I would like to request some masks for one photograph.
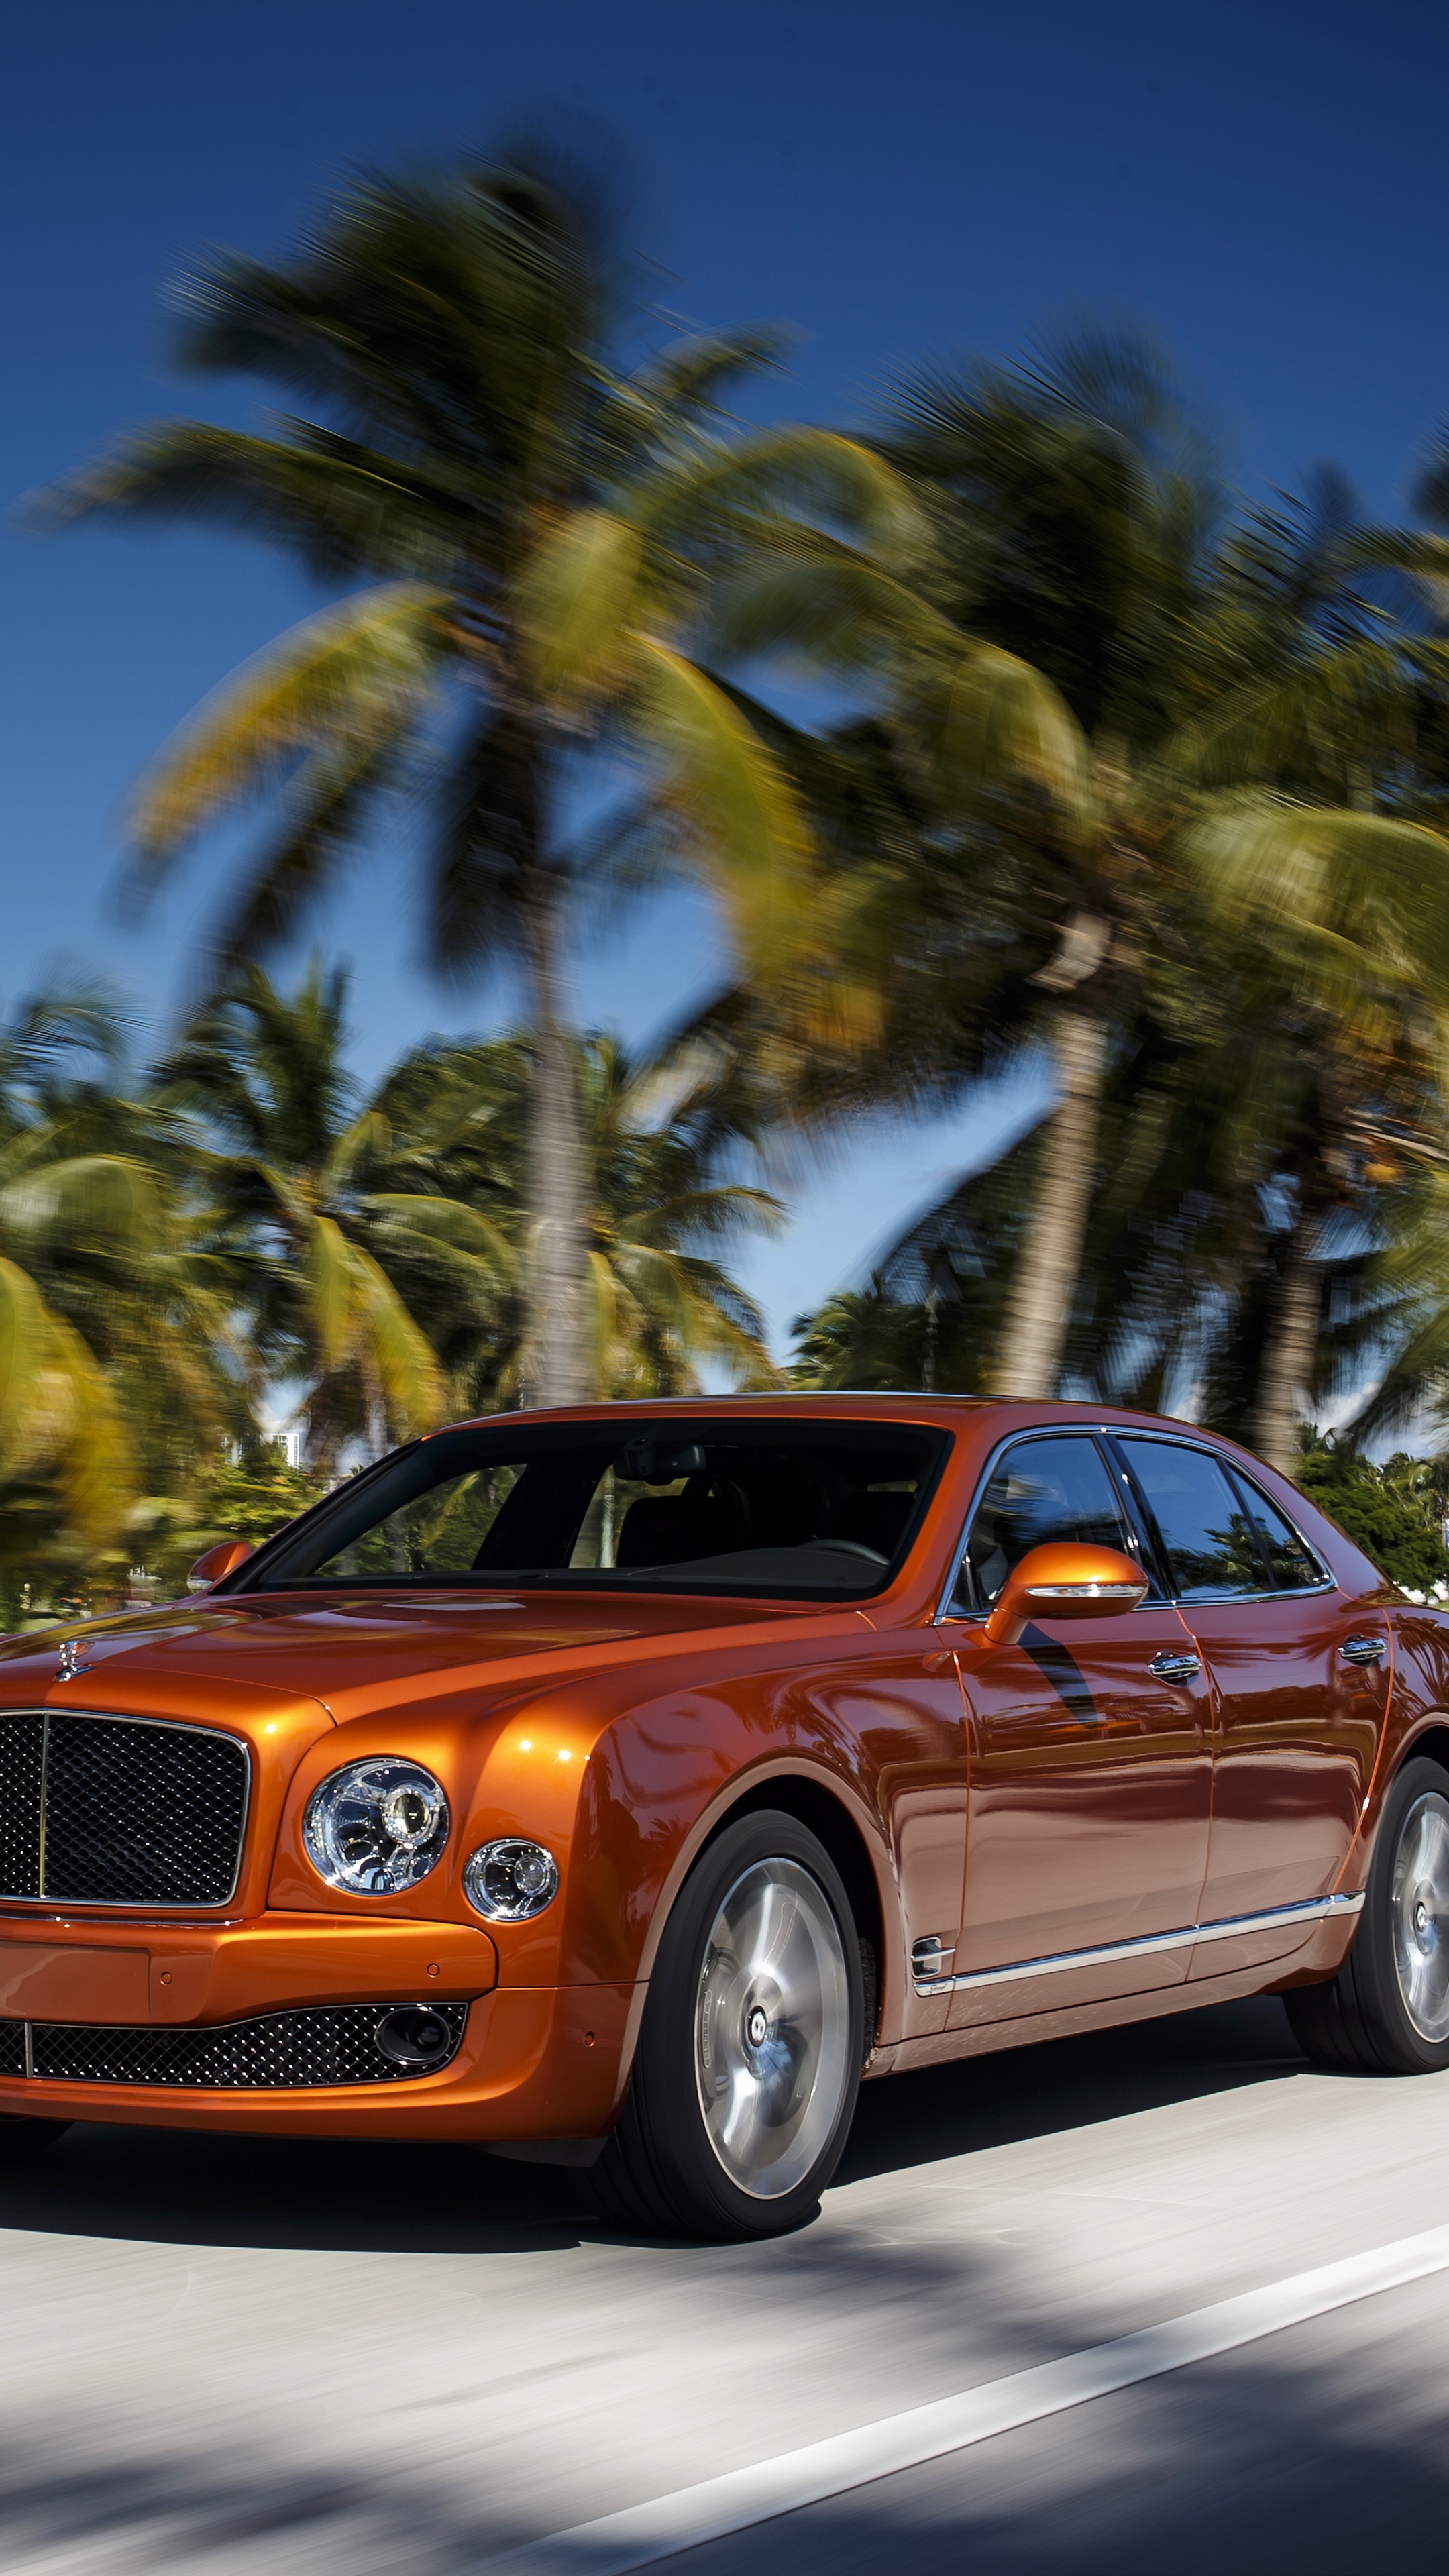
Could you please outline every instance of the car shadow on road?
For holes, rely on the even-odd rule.
[[[286,2249],[477,2254],[562,2250],[620,2232],[591,2222],[586,2176],[504,2162],[467,2147],[274,2139],[80,2122],[46,2154],[0,2161],[0,2227],[158,2242]],[[904,2075],[865,2086],[838,2180],[845,2183],[1217,2093],[1291,2073],[1303,2064],[1279,2002],[1269,1998],[1216,2007]]]
[[[837,2181],[844,2182],[1051,2134],[1291,2075],[1306,2065],[1278,1997],[1258,1997],[965,2060],[865,2085]]]

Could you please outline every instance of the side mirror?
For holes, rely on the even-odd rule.
[[[1146,1597],[1150,1584],[1142,1566],[1122,1552],[1088,1544],[1059,1542],[1041,1545],[1029,1551],[1010,1572],[981,1632],[985,1644],[1014,1643],[1037,1615],[1058,1619],[1101,1619],[1135,1607]]]
[[[234,1571],[254,1553],[252,1545],[241,1538],[230,1538],[219,1542],[203,1553],[190,1569],[187,1578],[187,1591],[194,1593],[208,1590]]]

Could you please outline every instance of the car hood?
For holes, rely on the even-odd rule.
[[[675,1651],[685,1639],[704,1652],[807,1622],[830,1633],[859,1627],[859,1613],[833,1606],[542,1593],[491,1596],[398,1591],[308,1596],[259,1594],[190,1602],[0,1642],[0,1704],[40,1699],[95,1706],[109,1691],[138,1706],[151,1680],[170,1708],[184,1679],[311,1698],[339,1714],[371,1701],[448,1692],[472,1680],[497,1685],[536,1682],[545,1659],[564,1677]],[[74,1643],[77,1676],[70,1682],[56,1670],[64,1640]]]

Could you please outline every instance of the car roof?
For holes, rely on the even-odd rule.
[[[698,1420],[744,1412],[760,1417],[805,1413],[825,1418],[932,1423],[944,1428],[958,1426],[964,1417],[999,1416],[1003,1431],[1040,1424],[1141,1426],[1189,1437],[1219,1438],[1182,1419],[1131,1411],[1120,1406],[921,1391],[775,1389],[763,1391],[591,1401],[567,1406],[521,1408],[472,1418],[445,1428],[496,1428],[505,1424],[590,1423],[686,1414]]]

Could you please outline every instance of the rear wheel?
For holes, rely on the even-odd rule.
[[[624,2112],[589,2180],[604,2215],[667,2233],[723,2240],[782,2234],[812,2214],[843,2149],[853,2113],[863,2052],[863,1999],[860,1948],[844,1886],[824,1846],[791,1816],[765,1811],[740,1819],[706,1849],[677,1899],[658,1951]]]
[[[1323,1985],[1288,1991],[1283,1998],[1295,2036],[1311,2058],[1336,2067],[1375,2072],[1416,2073],[1449,2068],[1449,1777],[1437,1763],[1418,1757],[1409,1761],[1391,1786],[1380,1823],[1362,1916],[1350,1955],[1336,1977]]]
[[[69,2121],[26,2116],[0,2115],[0,2159],[18,2157],[33,2153],[54,2143],[72,2125]]]

